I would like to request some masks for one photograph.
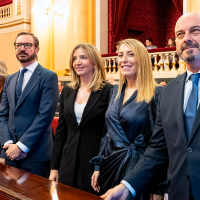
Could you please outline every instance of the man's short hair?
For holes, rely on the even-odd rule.
[[[145,39],[152,43],[153,41],[153,39],[151,38],[147,38],[149,39]]]
[[[116,41],[115,46],[119,46],[120,42],[121,41],[117,42]]]
[[[34,41],[34,45],[35,47],[39,47],[39,41],[37,37],[33,34],[28,32],[22,32],[18,33],[18,34],[15,39],[14,44],[15,44],[18,37],[22,35],[28,35],[32,36],[32,37]]]
[[[158,83],[160,84],[161,82],[165,82],[166,84],[168,83],[164,80],[162,80]]]
[[[64,87],[64,81],[57,81],[60,82],[62,87]]]

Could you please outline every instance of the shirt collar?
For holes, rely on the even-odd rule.
[[[187,69],[187,76],[185,82],[187,82],[189,78],[192,74],[197,74],[190,71]],[[196,73],[200,73],[200,69],[199,71]]]
[[[35,68],[37,67],[38,63],[36,60],[35,62],[25,68],[32,72],[34,72]],[[20,73],[21,71],[23,68],[24,67],[20,66]]]

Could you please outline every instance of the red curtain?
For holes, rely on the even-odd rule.
[[[183,0],[172,0],[175,6],[180,13],[183,14]]]
[[[14,1],[12,0],[0,0],[0,7],[3,6],[10,4]]]
[[[115,41],[117,41],[120,31],[122,27],[125,22],[125,20],[124,20],[127,13],[129,2],[132,0],[111,0],[112,14],[112,32],[113,36],[115,39]]]

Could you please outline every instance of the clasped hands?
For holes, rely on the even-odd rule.
[[[16,160],[18,160],[23,159],[27,157],[27,154],[25,153],[20,149],[19,148],[17,145],[18,144],[6,144],[8,145],[4,145],[3,148],[3,149],[7,149],[6,151],[6,155],[7,155],[10,160],[11,158],[11,161]]]

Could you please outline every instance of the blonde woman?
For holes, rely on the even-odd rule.
[[[7,70],[6,64],[2,61],[0,59],[0,103],[2,98],[2,93],[5,81],[6,78],[9,74]]]
[[[99,155],[93,158],[90,162],[95,165],[95,171],[92,176],[91,183],[95,191],[99,192],[102,194],[120,183],[129,170],[133,168],[144,153],[152,133],[156,116],[156,107],[159,95],[161,91],[161,87],[155,87],[155,86],[150,59],[147,51],[141,42],[133,39],[127,39],[120,42],[118,56],[118,64],[120,75],[119,86],[114,86],[108,109],[106,113],[106,120],[105,118],[106,127],[102,140]],[[148,194],[138,195],[135,199],[149,199],[149,192]],[[162,187],[155,191],[152,192],[163,195]]]
[[[51,167],[50,180],[54,180],[67,185],[92,193],[95,193],[91,185],[91,178],[93,171],[93,166],[88,162],[91,158],[98,154],[105,119],[105,115],[108,105],[110,91],[112,87],[111,85],[105,82],[106,77],[103,62],[101,56],[95,47],[89,44],[80,44],[75,47],[72,52],[70,58],[71,82],[68,87],[64,88],[61,94],[59,120],[55,138],[51,162]]]

